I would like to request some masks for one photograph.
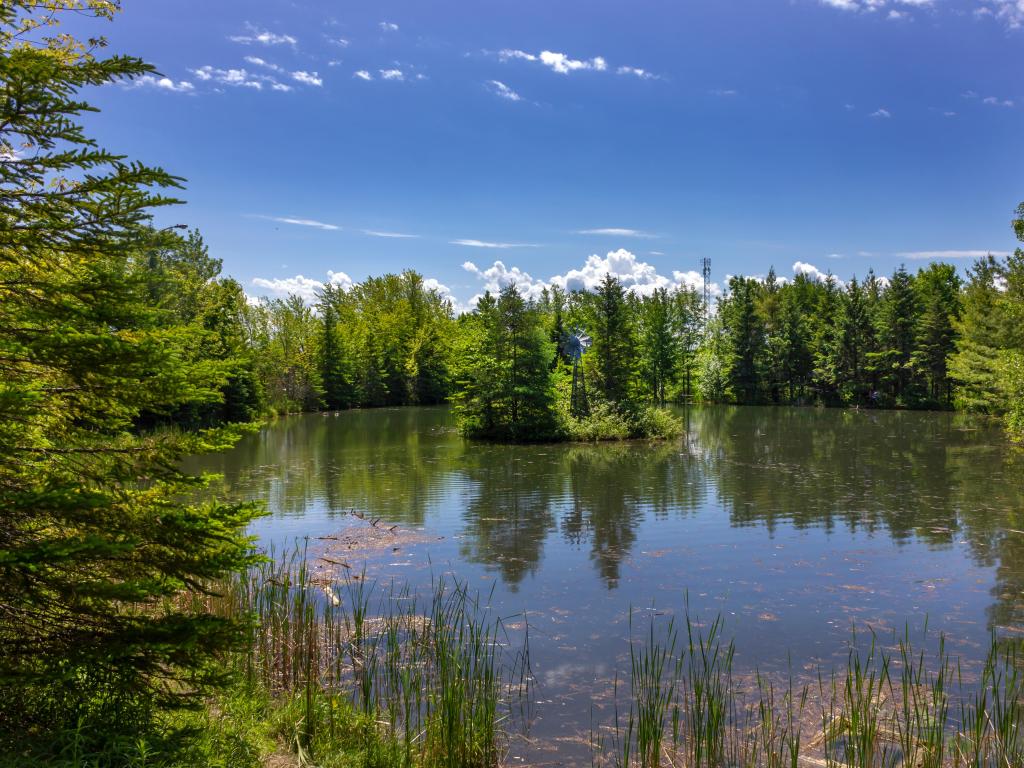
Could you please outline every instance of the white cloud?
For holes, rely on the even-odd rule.
[[[471,247],[493,249],[504,249],[530,247],[538,247],[534,244],[520,243],[511,243],[483,241],[475,239],[457,239],[448,242],[453,245],[457,245]]]
[[[708,92],[712,95],[720,97],[729,97],[738,95],[738,92],[734,89],[714,89]]]
[[[334,38],[328,37],[327,39],[330,44],[335,45],[342,48],[346,48],[350,46],[350,41],[344,38]]]
[[[1007,99],[1001,99],[997,97],[985,97],[982,101],[985,105],[1006,107],[1011,108],[1015,105],[1014,101]]]
[[[372,75],[366,70],[359,70],[353,73],[353,77],[367,81],[372,81],[373,79]]]
[[[548,67],[553,71],[560,74],[567,74],[571,72],[588,70],[597,71],[607,71],[607,62],[603,57],[597,56],[587,60],[574,59],[563,53],[545,50],[537,55],[514,49],[504,49],[497,54],[502,61],[507,61],[511,59],[518,59],[533,62],[539,62]]]
[[[891,114],[886,108],[881,108],[868,116],[878,119],[887,119],[891,118]]]
[[[381,21],[378,26],[382,31],[387,32],[393,32],[399,30],[398,24],[386,21]]]
[[[196,69],[191,70],[198,80],[234,87],[244,87],[256,90],[262,90],[265,85],[276,91],[290,91],[290,87],[279,82],[272,76],[249,72],[245,68],[229,69],[221,69],[207,65]]]
[[[860,11],[871,13],[881,10],[890,5],[923,8],[932,6],[935,0],[890,0],[845,0],[820,0],[821,4],[845,11]],[[893,18],[891,11],[889,17]]]
[[[268,46],[283,45],[296,45],[298,41],[294,36],[286,34],[277,34],[266,30],[262,30],[250,24],[246,24],[247,33],[242,35],[230,36],[229,39],[233,42],[246,45],[255,44],[259,44]]]
[[[619,66],[615,72],[619,75],[631,75],[643,80],[660,79],[660,76],[641,68],[626,66]]]
[[[416,239],[420,237],[419,235],[384,231],[370,230],[365,229],[361,231],[368,236],[381,238],[404,239]]]
[[[484,84],[492,93],[504,99],[515,102],[521,101],[522,97],[514,90],[502,82],[495,80],[489,80]]]
[[[262,67],[275,72],[284,72],[283,68],[277,65],[267,61],[259,57],[251,56],[246,56],[243,60],[252,65]]]
[[[260,215],[255,217],[280,223],[315,228],[328,231],[338,231],[342,227],[332,224],[326,223],[311,219],[295,217],[290,217],[266,216]]]
[[[933,251],[923,251],[899,252],[895,254],[899,258],[911,260],[924,260],[941,261],[953,259],[977,259],[982,258],[989,254],[999,258],[1007,257],[1009,252],[986,250],[937,250]]]
[[[1017,29],[1024,28],[1024,0],[984,0],[992,8],[986,7],[979,9],[979,15],[991,15],[1005,23],[1011,29]]]
[[[634,229],[622,228],[598,228],[596,229],[577,230],[575,234],[586,235],[593,235],[640,238],[652,239],[657,237],[656,235]]]
[[[404,81],[405,76],[401,69],[394,68],[396,69],[379,70],[379,73],[382,79],[396,81]]]
[[[820,270],[814,265],[805,262],[797,261],[792,265],[793,275],[804,275],[813,280],[820,282],[824,282],[830,278],[835,281],[837,285],[841,286],[845,285],[842,281],[837,279],[835,276]]]
[[[317,72],[296,71],[291,73],[292,79],[300,83],[312,86],[319,87],[323,86],[323,81],[320,77]]]
[[[526,298],[538,298],[544,289],[551,286],[557,286],[569,291],[594,290],[608,273],[619,279],[627,291],[640,295],[648,295],[658,288],[673,290],[680,287],[700,288],[704,285],[702,275],[695,271],[673,271],[671,277],[659,274],[654,266],[638,260],[634,254],[624,249],[607,253],[604,257],[592,254],[580,268],[569,270],[563,274],[553,276],[546,280],[537,279],[517,267],[507,267],[503,261],[495,261],[491,267],[482,270],[472,262],[465,262],[462,267],[482,282],[485,289],[496,292],[514,282]],[[714,283],[708,286],[712,294],[718,296],[722,294],[721,285]],[[478,296],[472,299],[470,304],[474,304]]]
[[[316,301],[318,292],[325,287],[325,282],[307,277],[301,274],[292,277],[268,279],[257,277],[252,280],[253,285],[265,289],[275,296],[285,297],[291,295],[299,296],[308,303]],[[328,271],[327,283],[338,286],[344,290],[348,290],[353,286],[353,282],[349,276],[343,272]]]
[[[169,78],[165,77],[157,77],[153,75],[146,74],[131,81],[126,81],[126,86],[134,88],[152,88],[177,93],[189,93],[194,91],[194,86],[191,82],[182,80],[176,82]]]

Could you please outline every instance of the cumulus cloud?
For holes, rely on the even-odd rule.
[[[190,93],[194,91],[194,86],[191,82],[182,80],[177,82],[167,77],[159,77],[147,74],[130,81],[126,81],[126,87],[135,88],[152,88],[177,93]]]
[[[673,271],[670,276],[660,274],[654,266],[638,259],[636,255],[624,249],[609,252],[603,257],[595,254],[587,258],[582,266],[552,276],[546,280],[536,278],[515,266],[510,267],[501,261],[496,261],[484,270],[468,260],[462,267],[483,283],[482,287],[495,293],[513,282],[527,298],[539,298],[545,288],[556,286],[569,291],[594,290],[608,273],[619,279],[627,291],[640,295],[649,295],[659,288],[671,290],[682,287],[702,289],[704,277],[696,271]],[[712,283],[709,287],[712,294],[719,297],[722,293],[720,284]],[[469,304],[474,304],[480,296],[475,296]]]
[[[354,284],[351,278],[344,272],[328,271],[326,283],[312,278],[308,278],[301,274],[287,278],[278,278],[270,279],[257,277],[252,280],[252,284],[265,290],[275,296],[282,297],[293,295],[300,296],[304,301],[311,303],[316,300],[318,291],[322,290],[327,283],[338,286],[344,290],[349,290]]]
[[[651,239],[657,237],[656,235],[638,230],[626,228],[598,228],[594,229],[577,230],[575,234],[586,235],[612,236],[619,237],[627,237]]]
[[[837,279],[834,275],[822,271],[812,264],[800,261],[796,261],[792,266],[794,275],[804,275],[809,278],[818,282],[823,282],[829,279],[834,280],[839,287],[845,285],[842,281]]]
[[[366,70],[358,70],[354,72],[353,77],[366,81],[373,81],[373,76]]]
[[[406,78],[401,69],[393,68],[394,69],[379,70],[380,77],[385,80],[402,81]]]
[[[291,86],[280,82],[272,76],[251,72],[243,68],[221,69],[208,65],[191,70],[198,80],[233,87],[243,87],[261,91],[265,86],[274,91],[288,92],[292,90]]]
[[[848,12],[856,12],[873,13],[889,8],[888,18],[894,19],[905,18],[908,14],[897,10],[893,7],[911,7],[922,8],[934,6],[934,0],[820,0],[820,4]]]
[[[246,56],[243,60],[252,65],[262,67],[275,72],[284,72],[283,68],[273,63],[267,61],[259,57],[253,56]]]
[[[292,79],[300,83],[311,86],[320,87],[323,85],[323,81],[320,77],[317,72],[296,71],[291,73]]]
[[[558,74],[568,74],[572,72],[588,70],[597,71],[607,71],[607,62],[603,57],[597,56],[586,60],[574,59],[563,53],[545,50],[536,55],[518,49],[504,49],[497,54],[502,61],[517,59],[532,62],[539,62]]]
[[[886,108],[881,108],[874,112],[870,114],[870,117],[877,119],[887,119],[891,118],[891,114]]]
[[[381,21],[378,26],[384,32],[392,32],[400,30],[398,24],[386,21]]]
[[[522,97],[518,93],[501,81],[493,80],[489,80],[484,84],[490,91],[501,98],[515,102],[521,101]]]
[[[1017,29],[1024,28],[1024,0],[985,0],[986,5],[976,11],[979,16],[986,15],[994,17],[1006,24],[1011,29]]]
[[[233,42],[246,45],[259,44],[267,46],[284,45],[296,45],[298,41],[294,36],[287,34],[280,34],[271,32],[267,30],[262,30],[250,24],[246,24],[246,34],[231,36],[228,38]]]

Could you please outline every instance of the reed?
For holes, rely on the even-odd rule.
[[[272,703],[280,737],[305,764],[322,766],[339,744],[358,747],[365,765],[436,768],[491,768],[499,763],[507,742],[502,726],[514,711],[514,701],[526,692],[529,682],[528,658],[521,646],[514,645],[503,623],[466,586],[447,578],[434,579],[430,592],[421,596],[407,587],[377,585],[361,574],[334,582],[312,574],[302,549],[279,555],[226,584],[205,608],[221,615],[252,616],[246,647],[231,660],[248,688],[264,692]]]
[[[915,649],[908,629],[885,644],[872,632],[867,639],[853,630],[845,664],[816,673],[817,686],[795,683],[792,673],[780,683],[758,672],[742,687],[733,676],[734,644],[725,641],[721,618],[704,628],[686,610],[685,641],[681,643],[673,620],[659,633],[653,620],[639,642],[630,642],[629,686],[621,686],[629,704],[620,703],[620,686],[616,677],[613,722],[593,743],[595,764],[610,760],[617,768],[671,766],[675,768],[875,768],[1021,768],[1024,764],[1024,655],[1021,641],[992,635],[987,656],[974,677],[949,655],[943,636],[932,653]],[[635,630],[631,611],[630,636]]]

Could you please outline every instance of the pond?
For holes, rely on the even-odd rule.
[[[242,440],[231,452],[189,460],[189,470],[221,473],[226,495],[264,501],[269,513],[251,529],[263,544],[281,547],[308,536],[312,551],[329,536],[376,521],[416,535],[359,555],[350,565],[371,575],[421,585],[447,572],[479,589],[501,617],[527,613],[533,675],[531,741],[586,760],[583,740],[615,677],[627,664],[630,617],[666,613],[680,616],[687,601],[691,615],[724,618],[728,635],[735,638],[737,669],[806,671],[845,658],[852,625],[882,633],[945,633],[950,651],[969,660],[987,648],[990,631],[1019,635],[1024,629],[1024,456],[1005,441],[997,425],[958,414],[743,407],[679,408],[686,435],[672,442],[587,445],[498,446],[463,441],[447,408],[377,410],[287,417]],[[513,756],[536,759],[541,747],[516,744]]]

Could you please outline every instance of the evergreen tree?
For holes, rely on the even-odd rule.
[[[952,389],[948,371],[948,361],[956,347],[955,325],[960,313],[960,293],[961,283],[954,266],[946,264],[932,264],[926,269],[920,270],[914,280],[920,311],[916,331],[916,348],[912,367],[925,378],[928,399],[933,403],[949,404],[952,397]]]
[[[625,405],[631,403],[636,348],[633,336],[633,326],[625,293],[620,281],[610,274],[606,274],[589,303],[591,322],[587,325],[594,341],[592,353],[586,358],[593,361],[596,374],[598,391],[606,401]]]
[[[465,331],[458,355],[458,388],[455,398],[461,431],[469,437],[518,441],[555,439],[560,436],[550,363],[554,345],[547,339],[538,310],[526,302],[513,283],[502,290],[497,299],[488,293],[479,300],[476,313],[462,322]]]
[[[916,379],[913,365],[916,346],[916,332],[918,325],[918,304],[912,278],[902,265],[894,274],[883,298],[878,319],[879,350],[874,355],[874,364],[879,373],[881,383],[896,402],[903,405],[913,404],[918,394],[915,389]]]
[[[735,397],[742,403],[754,403],[760,399],[760,360],[763,350],[764,329],[756,308],[758,285],[756,280],[740,276],[731,278],[729,285],[730,293],[722,308],[723,322],[728,332],[728,365],[730,385]]]
[[[658,288],[653,294],[642,298],[639,305],[640,319],[640,365],[646,390],[653,403],[663,406],[666,401],[666,394],[675,383],[680,355],[679,338],[675,331],[674,311],[675,305],[666,288]]]
[[[236,641],[239,628],[231,621],[182,608],[178,596],[251,563],[248,544],[240,532],[253,515],[249,507],[185,502],[196,483],[176,469],[182,455],[225,443],[214,435],[138,434],[135,421],[144,413],[168,414],[186,406],[219,403],[230,367],[220,360],[195,360],[190,325],[165,325],[166,314],[155,308],[143,267],[154,250],[186,247],[178,236],[149,227],[152,209],[177,202],[160,191],[180,184],[174,176],[100,149],[79,126],[80,116],[92,108],[78,99],[79,90],[152,73],[152,67],[129,57],[95,58],[94,45],[46,32],[66,13],[111,17],[117,6],[108,2],[36,2],[9,0],[0,6],[0,508],[0,734],[0,750],[17,749],[23,764],[36,764],[25,752],[37,736],[52,743],[64,729],[77,728],[80,751],[95,754],[112,745],[101,740],[136,736],[156,708],[192,702],[219,678],[214,659]],[[55,755],[66,745],[46,743]]]

